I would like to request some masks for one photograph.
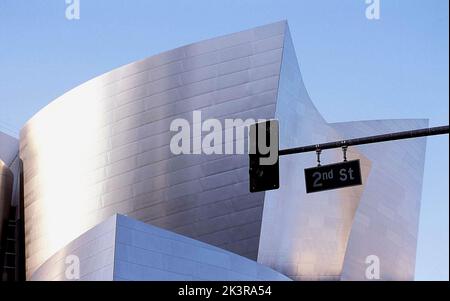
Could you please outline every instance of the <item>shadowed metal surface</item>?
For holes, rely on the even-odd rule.
[[[4,227],[8,218],[9,210],[11,206],[13,185],[14,177],[11,171],[1,159],[0,162],[0,243],[2,242]]]
[[[279,190],[266,192],[258,260],[295,280],[366,280],[366,258],[371,255],[377,255],[381,264],[381,280],[413,280],[425,150],[425,138],[350,147],[348,151],[348,159],[361,159],[363,185],[355,187],[310,194],[305,191],[303,169],[316,165],[316,154],[310,153],[280,157],[280,177],[282,185]],[[328,124],[317,111],[310,99],[303,83],[291,39],[287,32],[280,75],[276,116],[280,121],[280,148],[286,148],[406,130],[423,128],[428,125],[424,119],[368,121]],[[327,150],[322,152],[322,160],[324,164],[342,161],[343,155],[340,150]]]
[[[0,160],[1,160],[7,165],[5,166],[10,166],[13,162],[18,153],[19,147],[19,141],[15,138],[4,133],[0,131]]]
[[[266,192],[258,258],[258,262],[267,265],[296,280],[339,280],[353,218],[358,206],[363,189],[361,186],[307,195],[304,186],[304,168],[316,166],[316,156],[313,152],[299,155],[284,156],[280,158],[280,190]],[[311,101],[304,85],[293,46],[288,32],[286,37],[280,76],[276,116],[280,123],[280,149],[343,139],[340,133],[326,123]],[[371,163],[367,158],[355,149],[350,148],[348,154],[349,159],[357,158],[361,160],[362,175],[365,181],[370,171]],[[338,150],[324,151],[321,157],[323,164],[342,161],[342,155]]]
[[[0,239],[2,238],[1,234],[3,233],[3,227],[8,217],[9,209],[12,205],[16,205],[18,201],[18,188],[19,162],[18,158],[19,142],[16,138],[10,136],[0,131]]]
[[[364,146],[359,146],[358,150],[372,160],[372,167],[370,177],[365,182],[364,191],[354,219],[345,257],[341,280],[365,280],[366,257],[370,255],[376,255],[380,261],[381,280],[414,280],[416,251],[425,157],[426,147],[426,138],[419,138]],[[409,120],[382,120],[332,124],[332,126],[347,137],[351,138],[367,135],[376,135],[395,130],[401,131],[428,127],[428,120],[419,119]]]

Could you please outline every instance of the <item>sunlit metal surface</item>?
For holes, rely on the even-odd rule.
[[[278,118],[280,122],[280,148],[344,139],[356,133],[373,134],[384,130],[395,131],[413,125],[421,125],[423,121],[397,121],[339,124],[328,124],[314,107],[304,86],[286,22],[280,22],[175,49],[117,69],[96,78],[66,93],[38,113],[22,128],[20,141],[21,157],[24,162],[27,278],[46,260],[81,234],[118,212],[161,228],[170,230],[256,260],[294,279],[362,279],[365,266],[363,257],[373,252],[389,264],[401,252],[402,269],[393,273],[393,267],[386,267],[382,275],[388,279],[410,279],[413,275],[416,237],[425,144],[422,139],[410,142],[411,151],[403,148],[405,144],[394,142],[387,158],[371,150],[372,146],[350,148],[348,158],[361,158],[364,185],[307,196],[304,190],[303,168],[315,165],[315,154],[283,157],[280,163],[281,188],[276,191],[252,194],[248,192],[248,157],[244,155],[173,155],[170,151],[170,124],[176,117],[192,121],[192,110],[201,110],[204,120],[210,118]],[[342,160],[340,151],[331,150],[323,153],[323,163]],[[381,248],[370,249],[370,239]],[[399,204],[399,208],[391,208],[389,204]],[[408,176],[397,180],[405,171]],[[386,181],[388,173],[394,180]],[[389,196],[388,190],[398,191]],[[371,206],[378,206],[375,212]]]
[[[166,280],[190,281],[194,280],[247,281],[261,280],[266,281],[289,281],[289,278],[269,268],[254,261],[224,250],[181,235],[152,226],[121,215],[115,215],[84,233],[53,255],[33,274],[31,281],[68,281],[72,280],[93,281],[99,280],[104,281],[112,280],[119,281],[157,281]],[[76,256],[79,260],[78,272],[79,279],[73,278],[76,274],[66,274],[67,266],[66,260],[69,256]]]
[[[168,144],[172,135],[169,126],[174,118],[184,118],[191,121],[193,110],[202,110],[203,120],[210,118],[269,118],[274,116],[282,49],[286,23],[280,22],[269,25],[205,41],[172,50],[120,68],[94,79],[68,92],[42,110],[25,125],[21,132],[21,156],[24,162],[27,263],[28,275],[50,256],[82,233],[115,213],[122,213],[148,223],[186,235],[253,259],[257,257],[264,194],[249,194],[248,189],[247,155],[172,155]]]

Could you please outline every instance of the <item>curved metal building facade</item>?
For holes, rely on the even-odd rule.
[[[269,118],[274,116],[281,59],[286,24],[282,22],[186,46],[125,66],[94,79],[72,90],[50,104],[30,120],[21,131],[21,156],[24,162],[27,270],[31,273],[47,258],[82,233],[115,213],[121,213],[145,222],[201,240],[253,259],[257,257],[264,194],[250,195],[248,191],[247,155],[233,156],[172,155],[169,146],[171,137],[170,124],[174,118],[184,118],[192,122],[192,110],[202,110],[202,118]]]
[[[27,272],[28,279],[50,257],[88,230],[117,213],[193,238],[246,257],[273,268],[293,279],[363,279],[361,256],[373,251],[388,262],[401,253],[403,266],[399,274],[386,267],[386,279],[409,279],[413,277],[418,217],[425,145],[423,140],[410,141],[411,151],[403,149],[403,144],[393,143],[389,159],[404,162],[393,166],[381,165],[382,155],[368,148],[353,148],[350,154],[359,157],[363,164],[364,186],[309,196],[302,187],[302,168],[314,164],[314,155],[284,157],[280,163],[281,188],[277,191],[252,194],[248,192],[248,155],[172,155],[169,145],[171,139],[170,124],[175,118],[183,118],[192,123],[192,111],[201,110],[203,120],[233,118],[279,118],[281,147],[320,142],[362,133],[371,134],[380,130],[396,131],[404,126],[422,126],[422,121],[396,121],[347,124],[328,124],[314,107],[304,87],[286,21],[249,30],[181,47],[117,69],[93,79],[61,96],[35,115],[21,130],[20,151],[23,162]],[[391,171],[396,175],[409,163],[412,181],[405,178],[399,183],[405,191],[390,195],[380,193],[384,184],[393,186],[382,179]],[[388,249],[361,249],[359,241],[371,240],[378,246],[388,240]],[[341,160],[340,152],[329,151],[324,160]]]

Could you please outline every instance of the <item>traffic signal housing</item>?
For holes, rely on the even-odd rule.
[[[279,125],[278,120],[269,120],[250,125],[249,130],[250,147],[249,152],[249,177],[250,193],[277,189],[279,188],[279,158],[278,154],[279,148]]]

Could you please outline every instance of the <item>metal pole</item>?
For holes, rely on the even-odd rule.
[[[398,132],[386,134],[351,139],[325,143],[292,148],[288,149],[283,149],[279,151],[279,156],[300,153],[329,149],[337,148],[341,148],[345,146],[351,146],[383,142],[397,140],[414,138],[437,135],[445,134],[449,134],[449,125],[443,126],[414,130]]]

